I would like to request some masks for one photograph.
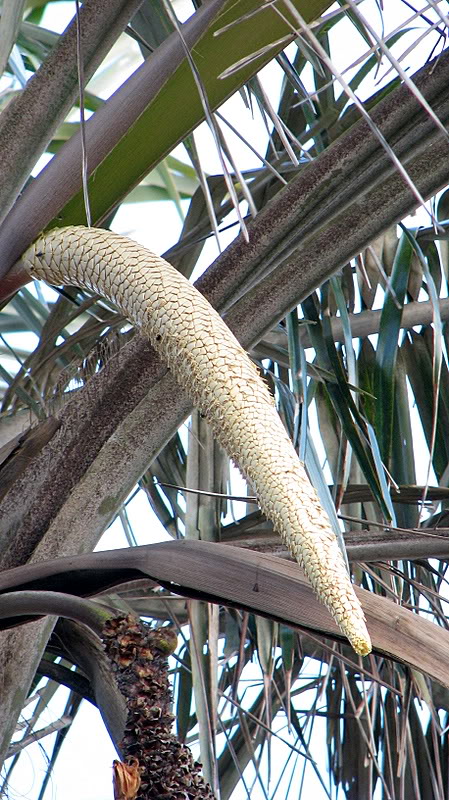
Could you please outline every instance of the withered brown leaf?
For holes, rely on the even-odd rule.
[[[140,768],[138,759],[132,757],[127,764],[117,760],[113,760],[113,782],[114,800],[134,800],[137,794],[141,784]]]

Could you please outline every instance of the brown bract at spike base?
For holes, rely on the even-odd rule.
[[[140,327],[166,362],[180,384],[210,423],[217,438],[255,489],[260,506],[280,534],[291,553],[303,567],[318,596],[326,605],[357,653],[365,656],[372,648],[362,609],[353,589],[340,548],[328,518],[287,435],[267,388],[244,350],[221,318],[199,292],[167,262],[131,240],[108,231],[78,227],[68,227],[50,231],[35,242],[18,262],[32,275],[55,285],[69,284],[87,288],[106,297],[116,304],[129,319]]]
[[[113,760],[113,786],[114,800],[134,800],[138,794],[141,784],[141,768],[137,758],[130,758],[128,763],[121,762],[117,760]]]

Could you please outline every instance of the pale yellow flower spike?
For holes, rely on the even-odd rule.
[[[53,230],[39,238],[23,255],[21,263],[34,276],[55,285],[66,284],[89,288],[114,302],[129,319],[140,327],[169,366],[177,380],[210,423],[217,438],[253,486],[262,509],[306,573],[317,595],[327,607],[357,653],[365,655],[371,651],[371,644],[362,609],[347,572],[344,560],[328,518],[286,433],[267,388],[247,355],[221,318],[202,295],[170,264],[129,239],[104,230],[79,227],[68,227]]]

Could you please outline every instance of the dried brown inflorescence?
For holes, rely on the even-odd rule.
[[[118,800],[195,800],[213,800],[214,795],[201,773],[201,764],[195,761],[189,748],[178,741],[172,732],[173,718],[171,711],[172,698],[168,676],[167,658],[176,649],[177,637],[173,630],[167,627],[152,629],[130,615],[109,619],[103,630],[103,639],[106,651],[119,688],[126,700],[128,712],[124,735],[121,743],[124,763],[114,761],[114,786]]]

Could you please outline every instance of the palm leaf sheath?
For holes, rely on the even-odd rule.
[[[74,227],[53,230],[40,238],[22,255],[21,264],[34,276],[55,285],[66,284],[89,288],[114,302],[130,320],[141,328],[172,371],[177,380],[210,423],[217,438],[253,486],[262,509],[306,573],[318,596],[327,606],[340,628],[357,652],[363,655],[371,651],[371,646],[363,612],[353,589],[335,534],[277,413],[273,400],[252,362],[224,322],[200,293],[166,261],[129,239],[104,230]]]

